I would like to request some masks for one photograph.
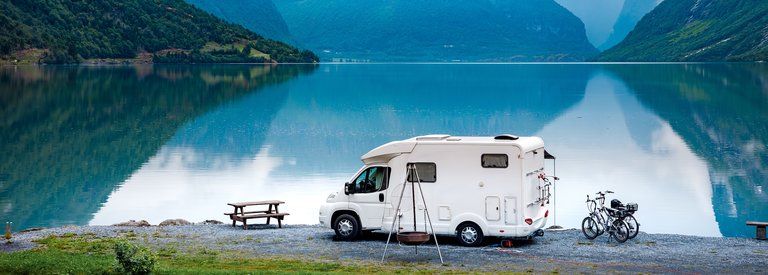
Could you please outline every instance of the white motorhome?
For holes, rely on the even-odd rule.
[[[345,184],[343,190],[330,194],[320,209],[319,220],[321,225],[334,229],[338,238],[344,240],[354,239],[363,231],[379,230],[385,232],[417,229],[425,232],[430,221],[436,235],[455,235],[462,245],[473,246],[481,244],[484,236],[495,236],[505,238],[530,238],[543,235],[543,231],[548,215],[550,177],[544,174],[545,157],[554,159],[544,149],[543,139],[536,137],[520,137],[509,135],[481,137],[438,135],[428,135],[388,143],[374,149],[362,156],[363,167]],[[406,168],[408,164],[415,164],[419,183],[415,184],[415,191],[411,191],[414,175],[409,175]],[[397,220],[396,228],[391,224]],[[405,192],[404,184],[409,184]]]

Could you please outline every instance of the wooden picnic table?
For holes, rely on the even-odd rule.
[[[766,227],[768,226],[768,222],[748,221],[747,220],[746,225],[751,226],[756,226],[756,239],[761,240],[767,240],[766,235]]]
[[[263,201],[257,201],[245,202],[229,203],[227,204],[234,207],[234,212],[230,213],[223,213],[229,216],[232,221],[232,226],[235,226],[237,221],[243,222],[243,229],[247,229],[247,220],[257,218],[266,218],[267,220],[266,224],[270,224],[270,219],[274,218],[278,221],[278,225],[281,229],[283,217],[290,214],[288,213],[283,213],[279,212],[278,207],[280,204],[284,204],[285,202],[277,200],[267,200]],[[245,211],[245,207],[249,206],[267,206],[267,210],[259,210]]]

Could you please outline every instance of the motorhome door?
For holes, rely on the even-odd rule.
[[[388,187],[388,183],[391,170],[389,167],[377,166],[372,166],[361,172],[355,179],[353,183],[355,189],[354,193],[350,195],[350,205],[355,204],[359,207],[361,213],[359,213],[363,228],[379,228],[381,227],[385,206],[385,191]]]

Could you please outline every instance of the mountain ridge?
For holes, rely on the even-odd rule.
[[[229,22],[243,26],[243,27],[267,38],[293,44],[296,43],[289,31],[286,23],[272,0],[251,0],[247,1],[237,0],[184,0],[188,3],[210,13],[210,14]]]
[[[586,38],[583,23],[566,9],[551,0],[531,2],[519,0],[509,1],[474,1],[466,0],[438,2],[420,0],[368,1],[364,3],[347,0],[284,0],[274,2],[289,26],[289,30],[299,43],[316,52],[325,61],[511,61],[582,61],[599,53]]]
[[[735,0],[727,1],[705,0],[665,0],[640,20],[633,30],[624,40],[614,47],[607,50],[593,60],[598,61],[619,61],[642,62],[666,61],[681,62],[734,61],[749,61],[768,60],[768,2],[756,0]]]
[[[613,30],[605,41],[596,47],[603,51],[609,49],[622,41],[634,28],[643,16],[653,10],[660,1],[661,0],[625,0],[620,14],[613,26]]]

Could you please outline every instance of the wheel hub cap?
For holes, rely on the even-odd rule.
[[[462,232],[462,238],[465,242],[469,243],[473,243],[476,239],[477,237],[477,233],[473,228],[469,227],[466,227]]]
[[[346,235],[345,236],[350,234],[352,230],[352,226],[349,220],[341,220],[338,225],[339,231],[342,235]]]

